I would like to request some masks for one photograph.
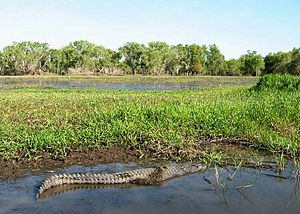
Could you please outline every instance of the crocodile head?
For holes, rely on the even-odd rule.
[[[186,174],[199,172],[203,171],[207,169],[207,167],[201,163],[188,163],[183,165],[182,164],[181,168]]]
[[[162,170],[161,180],[165,180],[173,178],[179,176],[181,176],[205,171],[207,168],[206,166],[200,163],[185,163],[183,164],[176,164],[176,165],[171,167],[167,167]]]

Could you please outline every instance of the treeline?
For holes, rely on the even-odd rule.
[[[224,56],[215,44],[207,46],[195,44],[189,45],[180,45],[171,46],[164,42],[151,42],[146,45],[133,42],[126,43],[116,51],[82,40],[71,43],[59,49],[51,49],[47,43],[29,42],[24,42],[14,43],[4,48],[0,53],[0,75],[19,75],[53,73],[61,75],[72,74],[106,74],[110,75],[117,74],[135,74],[158,75],[226,75],[235,76],[246,75],[257,76],[262,74],[277,73],[288,73],[300,75],[300,48],[295,48],[291,51],[285,52],[271,53],[264,57],[260,55],[255,51],[249,51],[238,59],[225,60]]]

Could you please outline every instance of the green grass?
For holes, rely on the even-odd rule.
[[[195,149],[200,140],[204,140],[239,137],[270,151],[295,157],[300,155],[300,90],[289,91],[283,90],[249,90],[250,86],[231,86],[201,91],[140,91],[48,90],[28,89],[4,91],[0,91],[0,156],[7,158],[27,158],[45,151],[54,157],[67,155],[71,150],[83,150],[87,148],[102,149],[118,144],[134,150],[140,155],[175,160],[184,159],[201,158],[201,153]]]
[[[269,75],[266,75],[260,78],[259,82],[257,84],[254,88],[256,91],[271,90],[290,91],[295,91],[300,90],[300,76],[296,76],[288,74],[283,75],[277,74],[273,74]]]

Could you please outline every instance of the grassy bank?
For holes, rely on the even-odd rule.
[[[70,90],[32,90],[28,89],[5,91],[0,91],[0,156],[8,158],[16,157],[25,158],[45,152],[53,156],[63,156],[74,150],[83,150],[87,148],[99,149],[119,145],[135,151],[138,155],[174,159],[180,158],[184,159],[197,158],[201,155],[196,149],[200,141],[224,138],[242,138],[254,144],[273,152],[282,152],[291,156],[299,156],[300,152],[300,91],[270,90],[249,90],[249,86],[232,86],[201,91],[106,91],[86,90],[82,91]]]

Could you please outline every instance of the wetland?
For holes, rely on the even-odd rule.
[[[174,206],[179,214],[189,209],[191,213],[229,212],[249,213],[255,211],[259,213],[269,212],[280,213],[284,211],[295,214],[299,208],[299,169],[298,165],[300,150],[300,104],[299,77],[272,75],[268,75],[260,79],[249,77],[145,77],[141,76],[97,77],[0,77],[0,166],[5,169],[0,172],[1,204],[0,213],[55,212],[66,212],[72,208],[75,213],[84,211],[108,213],[124,212],[137,213],[141,208],[150,213],[158,211],[166,213],[174,213]],[[206,172],[175,179],[157,186],[135,186],[128,188],[118,188],[78,187],[79,190],[63,189],[66,193],[54,195],[44,200],[36,201],[34,195],[43,179],[52,174],[63,172],[119,171],[168,162],[189,162],[200,161],[210,166]],[[106,203],[98,204],[99,199]]]

